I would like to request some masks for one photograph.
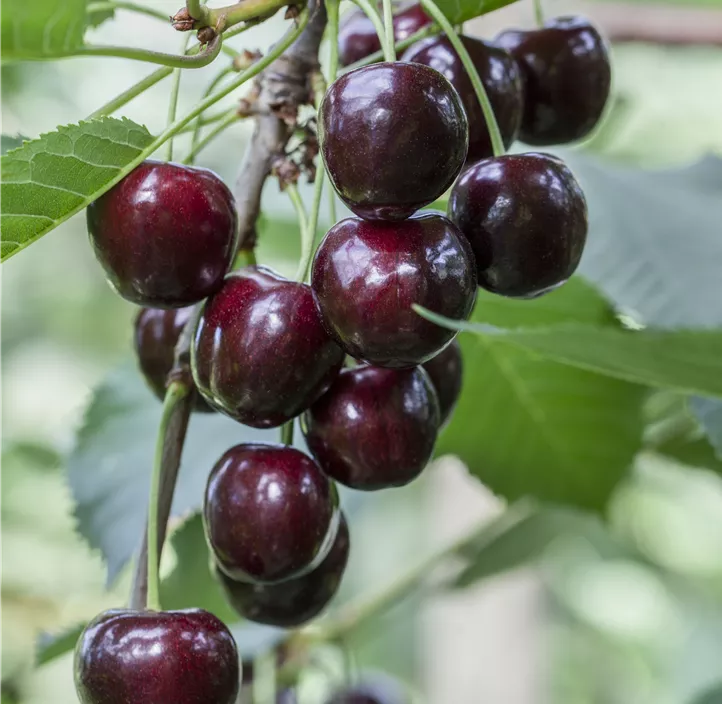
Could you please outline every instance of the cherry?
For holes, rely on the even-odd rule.
[[[340,64],[345,66],[361,60],[381,49],[381,45],[374,25],[365,13],[359,9],[346,14],[340,25],[338,37],[339,57]],[[393,24],[395,41],[398,42],[408,38],[427,25],[431,24],[432,20],[425,13],[419,4],[412,4],[394,14]]]
[[[221,457],[210,473],[205,495],[204,520],[207,538],[220,568],[230,577],[239,581],[276,582],[299,576],[310,571],[325,558],[332,545],[338,526],[338,499],[336,489],[311,458],[291,447],[259,444],[242,444],[231,448]]]
[[[343,363],[344,353],[325,331],[309,286],[288,280],[263,267],[249,267],[229,275],[220,291],[206,302],[199,321],[192,349],[192,366],[195,381],[200,392],[212,406],[242,423],[261,428],[278,426],[300,414],[328,387]]]
[[[237,217],[232,194],[218,176],[209,170],[147,160],[87,208],[87,222],[91,244],[112,285],[121,296],[136,304],[164,308],[183,307],[201,300],[219,289],[235,254],[237,231]]]
[[[499,45],[509,50],[518,61],[522,70],[525,96],[525,110],[519,138],[528,144],[542,146],[576,141],[588,135],[599,121],[609,96],[611,81],[611,68],[608,46],[598,30],[586,19],[579,17],[564,17],[547,21],[543,28],[529,31],[509,30],[500,34],[496,40]]]
[[[468,125],[461,100],[449,82],[435,70],[420,64],[395,62],[375,64],[346,73],[331,85],[320,106],[319,133],[322,154],[331,179],[340,197],[355,214],[367,219],[402,220],[442,195],[458,175],[466,157],[468,142]]]
[[[439,411],[438,400],[427,374],[420,368],[397,370],[366,366],[343,370],[327,393],[312,406],[304,416],[304,432],[308,446],[326,474],[349,487],[365,491],[405,485],[417,477],[431,459],[439,425]]]
[[[325,704],[406,704],[408,700],[399,686],[394,681],[384,680],[373,680],[361,682],[336,693],[328,700]]]
[[[489,96],[505,147],[509,147],[517,137],[523,114],[523,97],[521,75],[518,64],[507,51],[488,42],[461,35],[461,40],[469,53]],[[468,74],[459,57],[448,38],[444,36],[425,39],[411,46],[403,56],[401,60],[424,64],[438,71],[445,76],[459,93],[467,115],[469,131],[468,163],[494,155],[490,136],[480,104]]]
[[[136,317],[134,328],[134,346],[141,371],[147,383],[157,398],[163,401],[166,389],[168,375],[172,368],[175,355],[175,348],[181,333],[192,314],[193,306],[172,310],[152,308],[141,308]],[[194,409],[200,412],[209,412],[213,411],[198,393],[195,394]]]
[[[440,413],[440,426],[443,426],[450,417],[461,391],[463,372],[463,361],[460,344],[455,340],[437,355],[422,365],[427,373],[438,396]]]
[[[410,307],[415,303],[453,319],[466,319],[472,311],[476,293],[475,265],[472,252],[465,238],[445,216],[434,212],[421,214],[400,222],[370,222],[355,218],[345,219],[331,228],[318,248],[312,269],[312,287],[327,329],[350,355],[376,365],[388,367],[411,367],[430,359],[454,338],[454,332],[423,319]]]
[[[491,292],[511,297],[529,298],[548,292],[562,284],[575,272],[582,254],[587,235],[587,209],[584,194],[569,168],[557,157],[539,153],[527,153],[483,160],[473,165],[464,172],[452,190],[449,206],[450,217],[469,240],[476,256],[479,285]]]
[[[312,571],[302,576],[279,583],[269,585],[240,582],[231,579],[217,569],[217,575],[231,604],[242,618],[261,623],[284,628],[295,628],[313,619],[327,606],[338,590],[346,565],[350,547],[348,526],[345,517],[341,515],[339,527],[333,545],[324,560]]]
[[[233,637],[224,624],[211,614],[199,609],[162,612],[123,610],[113,610],[100,614],[86,627],[76,645],[74,670],[77,694],[82,704],[158,704],[162,702],[177,704],[234,704],[239,690],[239,659]]]

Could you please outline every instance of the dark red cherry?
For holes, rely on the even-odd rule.
[[[322,154],[331,179],[340,197],[356,215],[368,219],[402,220],[443,194],[457,176],[466,158],[468,139],[467,121],[460,98],[449,82],[435,70],[423,65],[395,62],[375,64],[346,73],[331,85],[320,106],[319,133]]]
[[[543,28],[528,31],[508,30],[498,36],[496,42],[511,52],[521,67],[524,86],[525,108],[520,137],[526,143],[538,146],[566,143],[578,140],[588,135],[600,120],[609,96],[611,81],[611,70],[609,50],[606,42],[597,29],[586,19],[579,17],[563,17],[547,21]]]
[[[157,704],[163,703],[184,704],[235,704],[239,688],[239,659],[232,635],[221,621],[206,611],[194,609],[181,611],[161,612],[124,610],[107,611],[93,620],[82,633],[75,649],[75,685],[81,704]]]
[[[529,298],[548,292],[564,283],[576,270],[584,248],[587,232],[587,209],[584,194],[569,168],[557,157],[539,153],[528,153],[484,160],[473,165],[464,172],[452,190],[448,214],[470,241],[476,258],[479,285],[491,292],[511,297]]]
[[[438,398],[440,411],[440,426],[444,425],[451,415],[461,391],[463,372],[463,362],[461,348],[457,340],[455,340],[437,355],[422,365],[429,376]]]
[[[322,561],[330,549],[336,534],[339,519],[337,491],[311,458],[294,448],[279,445],[243,444],[229,449],[212,468],[206,489],[204,507],[204,522],[207,538],[220,568],[229,576],[240,581],[276,582],[299,576],[310,571]]]
[[[381,49],[381,45],[374,25],[365,13],[361,10],[354,10],[345,15],[339,27],[338,42],[340,63],[345,66],[361,60]],[[427,25],[431,24],[432,20],[425,13],[419,4],[412,4],[394,14],[393,24],[395,41],[398,42],[408,38]]]
[[[383,680],[377,679],[360,682],[352,686],[336,692],[325,704],[408,704],[408,698],[396,682],[385,678]]]
[[[489,96],[505,147],[509,147],[517,137],[523,114],[523,96],[520,70],[516,61],[507,51],[482,40],[464,36],[460,36],[476,68]],[[459,57],[446,36],[425,39],[411,46],[403,56],[402,60],[424,64],[442,73],[457,90],[462,100],[468,120],[469,134],[468,163],[493,155],[489,131],[478,99],[470,79]]]
[[[326,327],[344,349],[352,356],[384,367],[411,367],[430,359],[454,338],[455,333],[423,319],[410,307],[415,303],[453,319],[466,319],[472,311],[476,293],[475,263],[468,242],[453,224],[440,213],[422,213],[402,222],[371,222],[356,218],[345,219],[331,228],[318,248],[312,269],[312,287]]]
[[[367,366],[344,369],[326,394],[319,399],[304,416],[303,426],[308,446],[326,474],[349,487],[364,490],[373,490],[405,485],[417,477],[431,459],[439,426],[439,408],[437,396],[426,373],[420,368],[396,370]]]
[[[201,300],[219,289],[235,254],[237,234],[237,216],[232,194],[218,176],[208,170],[149,160],[140,165],[114,187],[87,208],[87,222],[91,244],[112,285],[121,296],[138,305],[165,308],[183,307]]]
[[[309,286],[288,280],[263,267],[251,267],[229,274],[221,290],[206,302],[199,321],[192,349],[192,368],[197,387],[209,404],[242,423],[261,428],[278,426],[300,414],[328,387],[343,363],[344,353],[325,331]]]
[[[348,526],[345,518],[342,514],[335,541],[328,554],[317,567],[305,575],[275,584],[256,584],[234,581],[217,569],[217,575],[223,587],[229,602],[242,618],[256,622],[284,628],[295,628],[313,619],[324,610],[336,593],[341,582],[348,558],[350,544]]]
[[[148,385],[159,400],[164,401],[168,375],[172,368],[175,356],[175,348],[181,333],[192,314],[193,306],[184,308],[172,309],[141,308],[136,317],[134,328],[134,346],[140,369]],[[194,410],[201,412],[209,412],[213,411],[198,393],[195,394]]]

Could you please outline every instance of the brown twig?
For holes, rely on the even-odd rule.
[[[321,0],[309,0],[309,10],[312,14],[308,25],[297,41],[275,62],[257,78],[254,88],[254,100],[255,128],[241,165],[235,188],[235,194],[240,226],[239,249],[250,250],[255,246],[257,235],[256,227],[261,205],[261,197],[264,184],[278,158],[283,156],[287,144],[296,126],[288,120],[289,112],[295,113],[299,106],[312,102],[311,75],[319,69],[318,52],[326,23],[326,10]]]

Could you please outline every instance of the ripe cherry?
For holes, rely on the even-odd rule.
[[[348,558],[350,544],[348,526],[345,518],[342,514],[337,534],[329,553],[317,567],[305,575],[275,584],[256,584],[234,581],[218,570],[217,575],[223,587],[229,602],[242,618],[256,622],[284,628],[295,628],[315,618],[329,603],[336,593],[341,582]]]
[[[542,146],[576,141],[588,135],[600,120],[609,96],[611,81],[611,66],[607,43],[596,28],[586,19],[579,17],[565,17],[548,20],[543,28],[529,31],[509,30],[498,35],[496,42],[510,51],[520,64],[524,83],[525,109],[520,138],[529,145]]]
[[[183,307],[201,300],[219,289],[235,254],[237,234],[237,217],[232,194],[218,176],[208,170],[148,160],[142,164],[87,208],[87,222],[91,244],[112,285],[121,296],[136,304],[164,308]]]
[[[381,49],[380,41],[373,23],[362,10],[354,10],[345,15],[340,25],[338,37],[339,57],[340,64],[345,66],[365,58]],[[427,25],[431,24],[431,20],[425,13],[419,4],[412,4],[394,14],[393,23],[395,41],[398,42],[408,38]]]
[[[468,146],[468,125],[461,100],[449,82],[435,70],[423,65],[396,62],[375,64],[346,73],[331,85],[322,102],[319,115],[319,135],[322,154],[331,179],[340,197],[353,212],[366,219],[402,220],[437,198],[453,183],[465,160]]]
[[[473,165],[464,172],[452,190],[449,206],[449,215],[470,242],[476,258],[479,285],[491,292],[511,297],[529,298],[548,292],[562,284],[575,272],[580,260],[587,236],[587,209],[584,194],[569,168],[559,158],[539,153],[528,153],[484,160]]]
[[[517,137],[523,114],[523,97],[521,75],[518,64],[507,51],[488,42],[461,35],[462,41],[470,56],[487,91],[502,137],[505,147],[509,147]],[[447,36],[426,38],[413,45],[404,53],[402,60],[424,64],[438,71],[448,79],[460,95],[467,115],[469,131],[468,163],[494,155],[490,136],[480,104],[468,74]]]
[[[310,457],[291,447],[277,445],[243,444],[230,448],[220,459],[211,471],[206,489],[204,507],[204,522],[207,538],[219,566],[228,576],[239,581],[276,582],[300,576],[310,571],[325,558],[335,539],[339,518],[337,493],[334,486]]]
[[[411,367],[430,359],[452,340],[455,333],[423,319],[410,307],[415,303],[453,319],[466,319],[472,310],[476,293],[475,263],[468,241],[444,215],[432,212],[420,214],[402,222],[370,222],[355,218],[345,219],[330,229],[316,253],[312,273],[312,287],[327,329],[350,355],[376,365],[388,367]]]
[[[235,704],[239,686],[239,659],[232,635],[221,621],[206,611],[194,609],[181,611],[161,612],[122,610],[107,611],[92,621],[83,632],[76,646],[74,667],[76,688],[81,704],[157,704],[164,701],[179,704]]]
[[[437,355],[422,365],[427,373],[438,396],[440,412],[440,426],[443,426],[450,417],[455,406],[461,391],[463,374],[463,361],[460,344],[455,340]]]
[[[431,459],[439,425],[439,402],[427,374],[420,368],[395,370],[366,366],[343,370],[327,393],[318,400],[304,416],[304,432],[308,446],[326,474],[349,487],[364,490],[373,490],[405,485],[417,477]]]
[[[140,369],[148,385],[159,400],[164,401],[168,375],[172,368],[175,355],[175,348],[181,333],[192,315],[193,307],[175,309],[142,308],[136,316],[134,328],[134,346]],[[209,412],[213,411],[198,393],[195,394],[194,409],[200,412]]]
[[[298,415],[327,389],[343,363],[343,352],[325,331],[309,286],[288,280],[263,267],[249,267],[229,275],[220,291],[206,302],[200,318],[192,348],[192,368],[197,387],[210,405],[242,423],[261,428],[278,426]]]

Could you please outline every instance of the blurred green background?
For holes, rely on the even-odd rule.
[[[613,500],[609,532],[562,537],[539,549],[534,565],[490,580],[467,592],[437,598],[420,609],[409,603],[359,632],[356,644],[361,665],[385,668],[413,682],[433,704],[569,704],[712,704],[722,701],[722,691],[702,697],[722,681],[722,480],[712,472],[684,467],[646,456]],[[83,218],[78,216],[2,267],[2,704],[75,704],[69,655],[38,669],[33,667],[34,642],[41,631],[56,632],[124,600],[128,585],[127,574],[108,594],[102,562],[75,533],[71,498],[65,482],[64,461],[94,386],[113,368],[130,358],[132,307],[111,293],[88,247]],[[633,43],[614,46],[615,101],[605,125],[583,148],[602,157],[644,168],[690,164],[710,152],[722,155],[722,47],[698,46],[675,47]],[[451,460],[441,460],[417,486],[366,502],[356,520],[353,563],[344,590],[349,593],[383,581],[479,514],[493,515],[500,505]],[[32,135],[81,118],[150,71],[147,66],[111,59],[75,59],[54,63],[3,67],[2,72],[3,133]],[[269,182],[264,203],[277,222],[261,245],[260,260],[290,274],[295,267],[297,238],[290,205]],[[162,50],[177,51],[178,37],[155,23],[122,14],[95,32],[98,42],[119,43],[131,28],[138,43],[146,39]],[[250,127],[237,125],[224,145],[212,145],[199,160],[232,183]],[[165,121],[168,83],[134,101],[123,113],[156,131]],[[506,23],[529,22],[532,10],[524,1],[468,28],[485,34]],[[602,20],[633,6],[548,1],[549,15],[577,8]],[[214,71],[209,67],[184,76],[181,105],[192,105]],[[277,34],[279,19],[245,34],[236,45],[263,49]],[[703,3],[679,2],[676,9],[721,8],[722,2],[707,0]],[[179,0],[150,2],[170,15],[178,9]]]

